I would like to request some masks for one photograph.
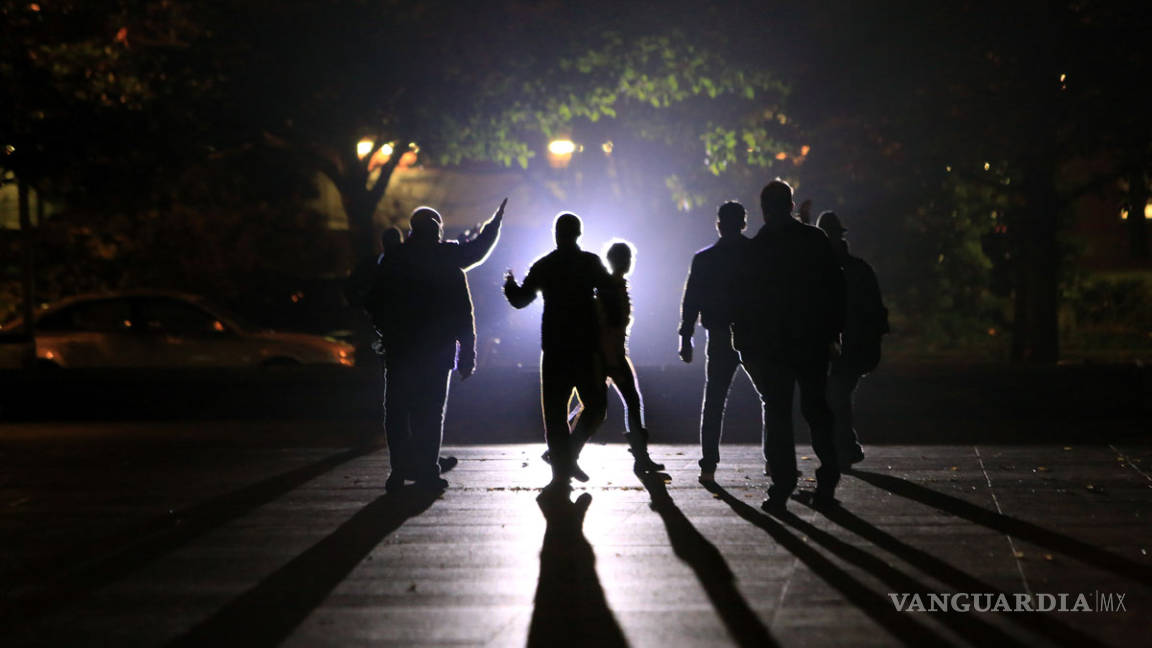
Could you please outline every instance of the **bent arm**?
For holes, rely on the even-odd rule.
[[[477,236],[471,240],[460,243],[456,249],[456,265],[466,271],[471,269],[482,263],[489,255],[494,248],[498,240],[503,218],[503,203],[495,214],[483,224]]]
[[[510,272],[504,284],[504,293],[506,298],[511,305],[518,309],[524,308],[533,302],[539,289],[539,271],[535,264],[522,284],[517,284]]]

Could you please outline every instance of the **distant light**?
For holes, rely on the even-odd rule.
[[[129,320],[123,320],[122,324],[124,328],[131,328],[133,323]]]
[[[6,155],[10,155],[14,153],[16,149],[13,145],[6,145],[5,148],[5,153]]]
[[[812,148],[808,145],[803,145],[800,150],[801,156],[807,156]]]
[[[29,10],[33,12],[37,12],[41,11],[41,8],[39,4],[35,3],[32,3],[28,5]]]
[[[56,354],[52,351],[50,350],[45,353],[46,360],[47,359],[51,360],[56,358]]]
[[[989,328],[987,332],[989,336],[993,336],[997,335],[997,330],[994,328]]]
[[[1059,78],[1059,79],[1061,83],[1065,82],[1066,78],[1066,74],[1062,73]]]
[[[1144,214],[1146,220],[1152,220],[1152,202],[1150,202],[1145,205]]]
[[[224,332],[224,326],[222,322],[218,321],[214,321],[212,325],[213,330],[217,332]]]
[[[607,141],[602,144],[601,149],[606,155],[610,155],[613,151],[614,145],[612,141]]]
[[[952,171],[952,167],[949,165],[945,167],[947,173],[949,173]]]
[[[990,164],[989,162],[985,162],[984,165],[984,170],[986,171],[990,170]]]
[[[780,160],[784,160],[788,157],[786,152],[781,151],[776,154],[775,159]]]
[[[559,156],[570,155],[575,152],[576,146],[573,141],[565,139],[558,139],[550,142],[548,146],[549,153]]]
[[[1122,220],[1126,220],[1128,219],[1129,213],[1127,209],[1121,209],[1120,214],[1121,221]]]
[[[408,146],[409,150],[413,152],[418,154],[420,150],[420,147],[414,142],[410,142]]]
[[[375,141],[371,138],[363,138],[357,143],[356,148],[357,155],[359,159],[363,159],[373,151]]]

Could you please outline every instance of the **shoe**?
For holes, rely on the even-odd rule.
[[[403,488],[405,484],[405,481],[403,476],[393,472],[387,479],[385,483],[385,492],[394,492]]]
[[[448,488],[449,482],[443,478],[435,477],[415,480],[414,485],[417,488],[428,491],[442,491]]]
[[[761,503],[761,509],[770,515],[777,516],[786,512],[786,506],[787,498],[778,496],[770,496]]]
[[[837,505],[838,503],[834,496],[834,491],[830,489],[822,489],[818,486],[812,497],[812,504],[814,508],[829,508]]]
[[[445,456],[443,457],[439,457],[437,461],[440,469],[441,474],[445,473],[450,471],[458,465],[458,459],[453,456]]]
[[[699,482],[703,484],[715,484],[715,470],[707,470],[701,469],[698,479]]]
[[[664,465],[653,461],[646,452],[640,455],[634,453],[635,461],[634,459],[633,471],[636,473],[644,473],[659,472],[665,469]]]
[[[664,471],[665,465],[654,462],[650,457],[647,446],[648,436],[647,430],[639,430],[638,432],[624,434],[630,446],[630,451],[634,458],[633,472],[637,473],[642,473]]]
[[[587,482],[590,478],[588,474],[579,466],[577,462],[574,462],[572,469],[571,477],[576,479],[581,482]],[[541,457],[547,464],[551,465],[550,450],[545,450]]]
[[[847,452],[845,457],[840,459],[838,463],[842,471],[846,471],[851,470],[853,465],[862,462],[865,457],[864,453],[861,447],[857,444],[853,449]]]
[[[581,482],[586,482],[590,479],[588,474],[584,471],[582,469],[577,462],[574,461],[572,467],[571,473],[573,478]]]

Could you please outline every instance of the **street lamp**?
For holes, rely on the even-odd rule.
[[[565,168],[571,160],[573,153],[577,150],[577,146],[571,139],[557,139],[551,141],[548,145],[548,160],[550,165],[554,168]]]

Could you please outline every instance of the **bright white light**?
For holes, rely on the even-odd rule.
[[[390,144],[384,144],[380,150],[380,154],[385,158],[390,157],[394,150],[393,146]]]
[[[612,141],[607,141],[602,144],[601,148],[604,153],[609,155],[613,152],[614,145]]]
[[[372,152],[374,145],[374,140],[370,138],[363,138],[356,144],[356,150],[358,158],[362,159]]]
[[[551,154],[560,156],[563,155],[571,155],[576,150],[576,146],[573,141],[564,139],[560,139],[549,142],[548,149]]]

